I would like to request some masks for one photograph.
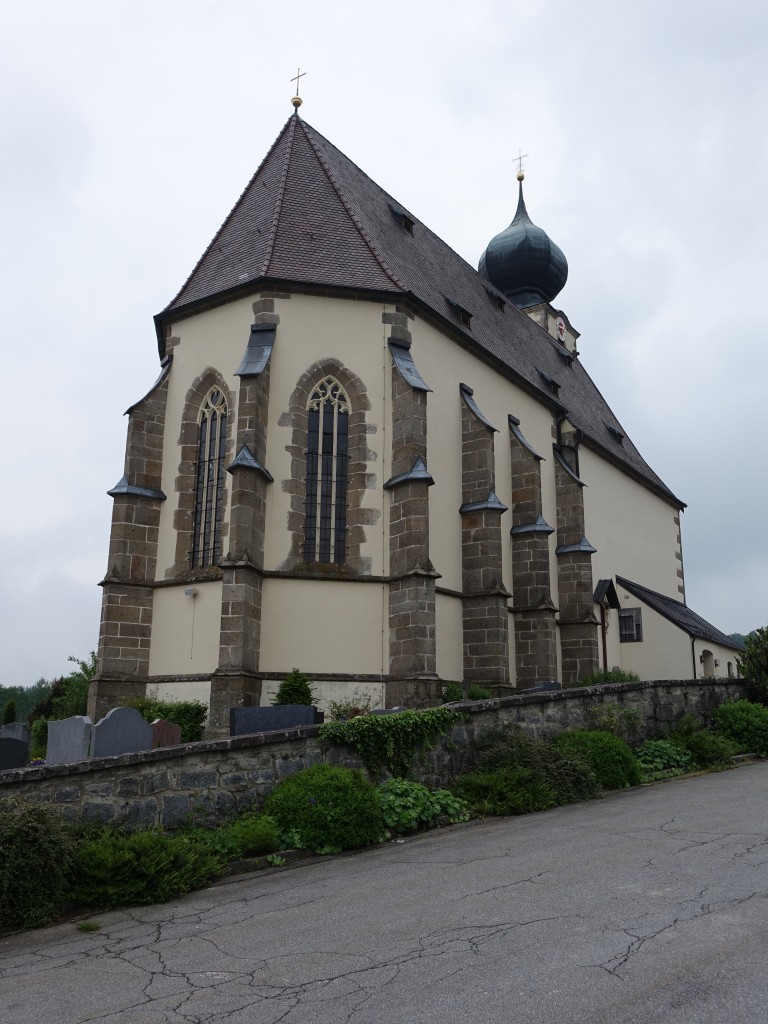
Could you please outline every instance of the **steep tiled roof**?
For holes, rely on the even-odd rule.
[[[186,311],[253,288],[255,283],[268,281],[358,291],[390,297],[403,296],[440,319],[463,345],[489,359],[552,409],[563,408],[570,422],[583,433],[585,443],[622,467],[677,507],[684,507],[641,457],[578,359],[566,360],[564,347],[510,302],[496,304],[493,287],[453,250],[384,191],[342,153],[298,116],[292,116],[177,296],[157,319],[159,326]],[[472,315],[468,326],[457,315],[457,308]],[[411,231],[403,227],[402,214],[412,221]],[[559,385],[555,399],[547,379]]]
[[[740,651],[744,649],[743,645],[722,632],[694,612],[685,604],[621,577],[617,576],[615,582],[689,635],[716,644]]]

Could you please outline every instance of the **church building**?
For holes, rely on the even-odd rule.
[[[499,697],[554,679],[571,686],[600,668],[622,667],[647,680],[736,674],[738,646],[686,605],[680,525],[683,503],[649,467],[583,367],[577,347],[579,334],[553,302],[567,280],[566,257],[527,214],[520,172],[518,209],[511,224],[488,243],[477,271],[298,115],[296,109],[178,294],[155,319],[161,373],[147,394],[130,409],[124,476],[116,485],[107,575],[104,579],[98,671],[90,691],[89,712],[94,720],[119,703],[152,693],[163,699],[201,699],[210,705],[208,736],[226,735],[231,707],[265,704],[294,666],[309,676],[320,701],[369,698],[374,706],[438,704],[445,683],[480,684]]]

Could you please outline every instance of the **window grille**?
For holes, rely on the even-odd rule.
[[[220,389],[213,388],[208,394],[202,406],[198,429],[198,449],[194,523],[191,562],[193,568],[218,564],[221,557],[221,531],[223,516],[224,478],[224,460],[227,432],[227,405]]]
[[[308,405],[308,421],[305,508],[304,560],[309,563],[344,563],[346,558],[346,524],[348,469],[349,403],[341,385],[331,377],[326,377],[312,392]]]

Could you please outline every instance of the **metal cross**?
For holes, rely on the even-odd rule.
[[[297,76],[291,79],[292,82],[296,80],[296,96],[300,95],[299,94],[299,82],[300,78],[305,76],[307,72],[300,72],[300,66],[297,70]]]
[[[519,150],[519,154],[517,158],[513,158],[513,162],[518,162],[518,173],[523,172],[523,160],[529,156],[528,154],[522,154],[522,150]]]

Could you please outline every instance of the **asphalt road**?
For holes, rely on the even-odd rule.
[[[98,915],[99,932],[81,934],[72,923],[0,939],[0,1021],[4,1024],[210,1024],[309,1024],[417,1022],[477,1022],[627,1024],[764,1024],[768,1018],[768,763],[757,763],[719,774],[678,781],[527,817],[471,823],[346,857],[327,859],[241,878],[165,905]]]

